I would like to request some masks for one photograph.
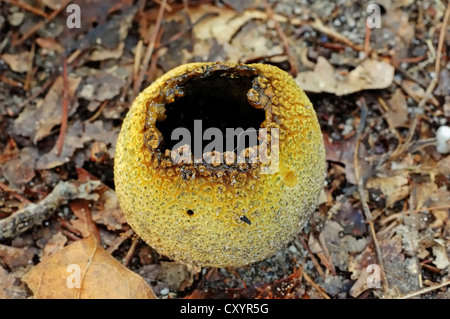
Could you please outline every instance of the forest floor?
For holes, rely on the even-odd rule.
[[[78,21],[66,10],[69,1],[41,0],[0,0],[0,210],[0,298],[67,297],[66,270],[56,269],[57,260],[76,265],[77,252],[91,249],[98,263],[107,263],[143,285],[132,286],[140,291],[98,291],[112,297],[151,295],[145,285],[149,285],[159,298],[450,298],[450,156],[438,151],[435,132],[450,121],[449,1],[375,1],[377,8],[369,8],[366,1],[343,0],[333,1],[291,0],[249,1],[228,0],[168,1],[103,1],[79,0],[81,28],[70,28]],[[122,214],[114,191],[113,166],[116,141],[124,116],[138,92],[170,69],[194,61],[253,62],[273,64],[289,72],[306,92],[313,103],[323,132],[327,156],[327,176],[317,210],[297,237],[285,248],[266,260],[238,269],[191,267],[174,262],[159,254],[134,235]],[[70,197],[50,202],[49,196],[57,185],[76,190]],[[106,273],[96,277],[84,276],[82,286],[97,285],[115,280]],[[48,212],[34,225],[37,204],[46,202],[57,210],[52,215]],[[12,228],[8,222],[14,214],[22,216]],[[105,250],[94,248],[98,241]]]

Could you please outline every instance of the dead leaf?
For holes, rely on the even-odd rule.
[[[408,176],[408,173],[404,172],[393,176],[385,177],[372,177],[368,180],[367,185],[367,189],[378,189],[387,197],[386,203],[386,207],[390,208],[398,201],[407,197],[410,193],[410,188]]]
[[[14,289],[14,285],[15,279],[13,275],[9,273],[4,269],[0,265],[0,284],[1,282],[0,289],[0,300],[3,299],[11,299],[12,297],[11,291]]]
[[[4,263],[11,269],[12,269],[29,265],[31,263],[34,256],[34,251],[30,248],[19,248],[0,244],[0,258],[2,258]]]
[[[27,51],[16,54],[6,54],[0,55],[0,58],[4,60],[8,65],[11,69],[12,71],[20,73],[24,73],[28,71],[29,65],[29,59],[30,53]]]
[[[63,235],[61,231],[58,232],[52,236],[45,246],[43,252],[43,258],[48,257],[59,251],[64,247],[67,242],[67,237]]]
[[[94,222],[105,225],[109,230],[120,230],[126,222],[126,220],[119,205],[116,193],[112,189],[105,187],[105,191],[101,192],[99,200],[95,202],[92,212],[92,218]]]
[[[228,43],[237,32],[251,19],[256,19],[267,20],[267,15],[264,11],[250,9],[245,11],[240,14],[233,10],[228,8],[220,8],[214,5],[209,4],[205,4],[197,7],[190,8],[189,14],[192,21],[197,21],[202,16],[207,13],[213,13],[217,14],[199,22],[193,29],[194,36],[199,40],[208,40],[213,38],[220,44]],[[287,22],[287,18],[281,15],[275,14],[274,17],[278,22]],[[178,20],[182,17],[174,15],[167,17]]]
[[[168,284],[171,291],[184,291],[187,287],[191,286],[194,280],[193,275],[196,273],[191,272],[186,265],[181,264],[176,262],[165,262],[161,262],[161,267],[157,279],[158,279]]]
[[[388,105],[390,106],[389,110],[385,113],[385,117],[391,128],[396,128],[404,125],[408,120],[408,113],[407,102],[405,97],[401,89],[397,89],[394,93],[392,97],[388,101]]]
[[[69,203],[70,207],[77,219],[70,220],[70,222],[74,227],[76,229],[80,232],[83,238],[85,238],[91,235],[95,236],[100,241],[100,237],[99,232],[95,224],[92,219],[91,212],[91,202],[83,199],[78,199]]]
[[[375,89],[383,89],[390,86],[394,77],[394,67],[386,62],[370,59],[366,59],[353,70],[346,74],[344,72],[338,73],[328,61],[324,57],[319,57],[316,65],[313,71],[301,72],[297,75],[296,80],[299,85],[303,90],[316,93],[326,92],[335,94],[338,96],[354,93],[362,90]]]
[[[62,115],[63,79],[59,76],[45,97],[44,101],[36,107],[31,105],[24,109],[24,110],[14,122],[14,132],[19,135],[33,138],[33,142],[36,143],[49,135],[54,127],[60,124]],[[68,79],[68,86],[69,96],[73,97],[81,81],[81,77],[75,77],[69,74]],[[78,106],[77,99],[73,99],[73,101],[69,107],[69,116],[74,114]]]
[[[36,38],[36,43],[42,48],[48,51],[54,51],[61,54],[62,52],[63,54],[64,50],[63,46],[59,43],[53,38],[47,37],[43,37],[39,38]]]
[[[40,170],[49,169],[60,166],[70,161],[73,154],[75,150],[83,148],[85,142],[88,142],[91,138],[85,134],[84,135],[82,121],[78,120],[69,127],[65,137],[61,153],[58,157],[57,152],[57,147],[56,143],[50,151],[39,158],[35,167]]]
[[[32,147],[24,147],[20,152],[19,158],[13,159],[4,163],[1,168],[2,176],[7,179],[11,188],[19,188],[24,185],[31,181],[35,176],[35,163],[38,156],[38,150]]]
[[[82,240],[73,243],[44,260],[23,276],[22,280],[27,283],[33,294],[34,298],[39,299],[120,299],[124,298],[143,299],[157,299],[152,290],[141,277],[125,267],[101,247],[95,237],[91,236]]]
[[[339,162],[345,165],[345,176],[348,182],[353,184],[357,183],[355,175],[354,160],[354,154],[356,142],[354,136],[350,139],[346,140],[334,140],[330,138],[327,134],[324,134],[324,142],[327,156],[327,160]],[[362,142],[359,147],[359,166],[362,171],[366,171],[370,167],[370,163],[367,160],[368,152],[364,144]]]
[[[443,269],[447,268],[450,264],[450,262],[447,255],[446,248],[442,243],[438,243],[432,247],[433,253],[435,257],[434,263],[438,269]]]

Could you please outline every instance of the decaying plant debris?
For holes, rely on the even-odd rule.
[[[59,183],[74,186],[95,181],[96,187],[91,189],[87,198],[59,198],[53,214],[39,220],[41,224],[0,240],[0,298],[26,298],[32,296],[23,275],[44,270],[50,258],[57,260],[71,249],[98,242],[104,247],[100,254],[110,261],[108,254],[145,280],[159,298],[449,298],[450,182],[450,155],[437,151],[435,133],[450,120],[449,2],[377,1],[381,9],[381,28],[366,28],[366,3],[361,1],[257,0],[244,2],[231,0],[166,1],[76,1],[81,7],[81,28],[70,29],[66,26],[68,1],[28,1],[0,0],[0,226],[36,205],[44,205]],[[201,268],[176,263],[157,253],[135,236],[123,217],[114,191],[113,168],[116,141],[124,115],[137,93],[167,71],[181,64],[205,61],[269,63],[288,71],[304,88],[314,105],[324,137],[328,164],[326,180],[317,211],[302,232],[284,249],[264,261],[237,269]],[[370,287],[373,271],[370,265],[377,265],[382,283]],[[147,289],[139,286],[144,296],[151,296]],[[94,284],[88,275],[83,285]],[[111,261],[111,267],[123,268]],[[56,293],[65,293],[49,286]]]

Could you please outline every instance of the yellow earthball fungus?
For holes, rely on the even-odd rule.
[[[165,74],[140,93],[132,105],[124,121],[117,143],[114,169],[116,190],[121,207],[130,225],[141,238],[160,253],[177,261],[203,266],[224,267],[240,267],[269,257],[294,238],[315,209],[317,198],[323,186],[325,171],[325,151],[320,127],[312,104],[290,75],[274,65],[217,63],[193,63],[180,66]],[[212,150],[195,154],[196,140],[187,147],[174,147],[171,133],[175,128],[186,127],[193,137],[197,134],[194,120],[202,120],[203,129],[216,126],[224,132],[229,128],[257,129],[259,133],[257,145],[249,146],[240,153],[236,149]],[[178,162],[177,154],[193,154]],[[203,147],[210,142],[205,138],[202,143]],[[195,150],[190,153],[182,150]]]

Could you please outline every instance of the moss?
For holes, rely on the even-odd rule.
[[[139,236],[160,253],[173,259],[203,266],[226,267],[237,267],[258,261],[271,255],[287,243],[296,235],[315,208],[316,200],[323,185],[325,169],[325,152],[321,132],[313,106],[305,94],[287,73],[273,66],[260,64],[192,63],[175,68],[164,75],[147,88],[137,97],[125,119],[117,144],[114,170],[116,189],[120,204],[129,223]],[[215,107],[223,98],[228,101],[217,111],[220,115],[214,125],[218,126],[241,125],[247,120],[252,122],[257,117],[261,128],[279,128],[279,136],[272,136],[269,129],[268,140],[279,138],[279,168],[271,174],[261,174],[271,163],[253,162],[237,163],[226,161],[231,157],[240,155],[232,152],[208,154],[223,159],[222,163],[175,163],[172,159],[165,126],[178,111],[187,114],[172,122],[172,126],[196,110],[192,107],[199,92],[204,92],[202,108]],[[252,152],[252,148],[246,148],[247,156]],[[263,112],[261,117],[256,116],[256,111]],[[183,104],[184,99],[191,102]],[[240,107],[233,107],[234,102]]]

